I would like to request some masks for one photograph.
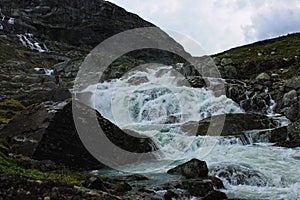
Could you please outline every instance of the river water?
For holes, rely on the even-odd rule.
[[[208,136],[196,136],[181,131],[180,125],[188,121],[198,121],[210,116],[226,113],[241,113],[245,112],[236,103],[224,96],[215,97],[213,92],[204,88],[192,88],[185,82],[183,77],[169,66],[152,66],[141,71],[128,73],[120,79],[89,86],[85,91],[93,91],[92,102],[93,106],[109,119],[120,127],[137,131],[151,138],[162,153],[156,155],[159,162],[141,164],[127,167],[122,170],[127,173],[140,173],[148,175],[155,179],[167,179],[162,174],[172,167],[185,162],[193,158],[197,158],[206,161],[212,175],[218,175],[224,166],[233,165],[255,171],[261,175],[260,179],[254,178],[246,184],[236,185],[236,174],[232,174],[230,178],[221,178],[227,189],[223,191],[230,197],[237,197],[249,199],[300,199],[300,148],[290,149],[271,146],[272,144],[262,140],[251,144],[245,145],[238,139],[234,137]],[[112,171],[108,172],[98,171],[100,173],[113,174],[117,172]],[[266,182],[260,186],[260,181]],[[286,125],[284,120],[281,125]]]

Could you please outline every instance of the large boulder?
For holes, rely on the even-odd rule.
[[[229,114],[210,117],[205,119],[198,122],[187,122],[181,126],[181,130],[184,132],[195,135],[207,135],[208,129],[212,130],[211,134],[217,134],[220,128],[222,128],[220,135],[225,136],[242,135],[245,131],[249,130],[260,129],[267,129],[276,127],[276,122],[270,118],[266,116],[262,115],[245,113],[238,113],[234,114]],[[220,118],[224,118],[225,116],[225,121],[217,119]]]
[[[37,160],[51,160],[59,164],[63,164],[70,167],[80,169],[96,169],[104,167],[104,165],[95,159],[86,149],[78,135],[77,130],[74,123],[72,109],[72,103],[66,102],[56,103],[47,102],[28,108],[15,117],[13,121],[1,130],[0,134],[0,138],[5,139],[13,152],[27,156]],[[81,116],[82,120],[89,120],[89,115],[96,112],[97,119],[107,137],[118,147],[131,152],[150,152],[156,147],[149,138],[139,137],[137,132],[134,136],[127,134],[96,111],[79,103],[73,103],[83,114]]]

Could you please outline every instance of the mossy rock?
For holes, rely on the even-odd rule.
[[[19,111],[23,110],[25,108],[24,105],[22,105],[19,101],[12,99],[7,99],[2,102],[0,102],[0,110],[4,110]]]

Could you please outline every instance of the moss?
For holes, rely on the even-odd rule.
[[[14,117],[17,114],[25,108],[19,101],[11,99],[7,99],[2,102],[0,102],[0,123],[5,124],[9,123]]]
[[[55,172],[42,172],[37,170],[25,168],[25,167],[21,165],[29,165],[31,162],[30,158],[25,158],[23,157],[15,159],[6,155],[0,151],[0,173],[7,174],[17,174],[23,176],[25,176],[37,179],[55,179],[65,183],[67,183],[78,186],[82,186],[80,181],[90,177],[95,176],[90,174],[69,171],[68,169],[64,168]],[[98,177],[103,180],[104,178],[105,177],[99,176]]]
[[[3,109],[15,111],[20,111],[24,109],[25,108],[19,101],[12,99],[6,99],[2,102],[0,102],[0,109]]]

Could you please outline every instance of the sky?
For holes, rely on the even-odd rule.
[[[175,38],[186,50],[194,56],[200,56],[200,52],[204,52],[209,55],[221,52],[229,49],[235,47],[261,40],[280,36],[295,32],[300,32],[300,0],[109,0],[112,2],[124,8],[128,11],[137,14],[144,19],[156,25],[173,37],[172,32],[176,32],[190,39],[186,40],[182,40]],[[202,47],[201,51],[194,45],[189,45],[191,40]]]

